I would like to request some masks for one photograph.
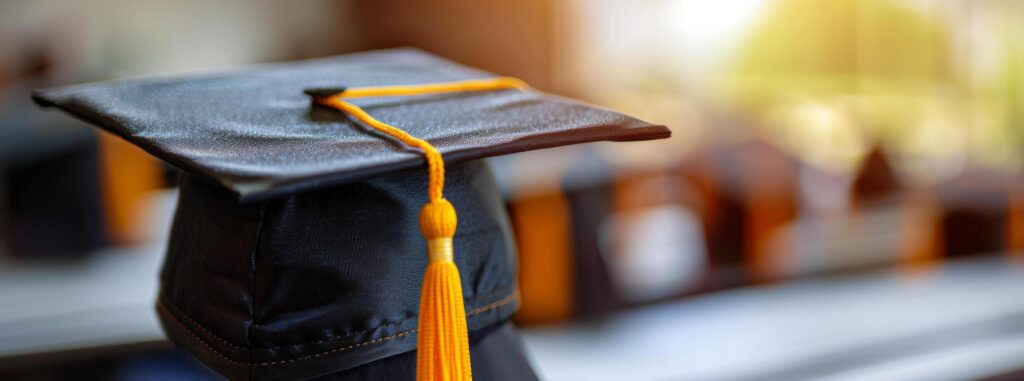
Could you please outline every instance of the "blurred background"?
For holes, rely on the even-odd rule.
[[[218,378],[165,342],[152,309],[156,278],[175,198],[176,171],[121,141],[60,114],[38,110],[28,99],[32,88],[146,75],[192,72],[398,46],[413,46],[489,71],[521,78],[540,89],[585,100],[671,127],[670,140],[628,144],[594,144],[492,159],[515,229],[520,255],[522,306],[516,318],[537,371],[545,380],[722,380],[1024,380],[1024,38],[1024,2],[1012,0],[676,0],[304,1],[6,0],[0,3],[0,379],[204,380]]]

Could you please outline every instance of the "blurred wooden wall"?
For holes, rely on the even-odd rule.
[[[357,35],[346,41],[352,45],[350,50],[362,50],[406,46],[418,47],[464,64],[501,74],[518,77],[541,89],[553,90],[557,50],[556,5],[550,0],[496,0],[482,1],[460,0],[378,0],[354,3],[352,7],[353,17],[344,17],[356,24],[346,29]]]

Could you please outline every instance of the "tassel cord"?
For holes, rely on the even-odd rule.
[[[336,94],[314,97],[315,102],[341,111],[382,133],[397,139],[410,147],[421,150],[427,161],[429,173],[428,202],[421,211],[419,219],[421,230],[428,243],[428,263],[421,292],[417,352],[417,379],[421,381],[445,380],[468,381],[472,379],[467,327],[460,276],[454,262],[453,241],[458,218],[452,204],[443,198],[444,178],[444,162],[441,154],[434,146],[425,140],[413,136],[403,130],[378,120],[357,105],[350,103],[345,99],[386,96],[402,96],[454,92],[508,89],[526,89],[527,85],[519,79],[500,77],[487,79],[420,85],[375,87],[346,89]]]

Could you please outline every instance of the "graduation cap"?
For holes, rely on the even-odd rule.
[[[55,106],[120,136],[184,171],[157,303],[158,313],[168,337],[213,369],[231,378],[290,379],[356,372],[375,362],[402,355],[410,359],[390,370],[414,367],[419,380],[469,379],[471,359],[479,376],[492,363],[512,360],[478,355],[487,335],[508,320],[517,306],[514,248],[504,207],[486,164],[477,158],[594,141],[626,141],[668,138],[669,129],[588,104],[536,91],[520,81],[461,66],[418,50],[400,49],[362,53],[192,76],[115,81],[36,91],[34,98],[39,105]]]

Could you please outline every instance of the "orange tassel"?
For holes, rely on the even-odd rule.
[[[417,138],[398,128],[377,120],[359,106],[345,100],[355,98],[508,89],[527,89],[527,85],[518,79],[503,77],[434,84],[346,89],[339,93],[328,96],[314,95],[314,100],[320,104],[335,108],[352,116],[371,127],[422,151],[428,163],[429,176],[428,195],[429,203],[425,205],[420,214],[420,227],[428,243],[429,258],[421,294],[418,328],[417,379],[421,381],[468,381],[472,379],[467,327],[460,275],[454,262],[452,243],[457,223],[457,217],[453,205],[443,198],[444,176],[444,163],[440,152],[427,141]]]
[[[429,260],[422,288],[418,329],[417,379],[421,381],[432,380],[471,380],[471,364],[469,352],[468,337],[460,276],[453,259],[452,241],[457,223],[457,217],[453,206],[446,200],[440,199],[424,206],[420,215],[420,225],[424,236],[428,241]]]

